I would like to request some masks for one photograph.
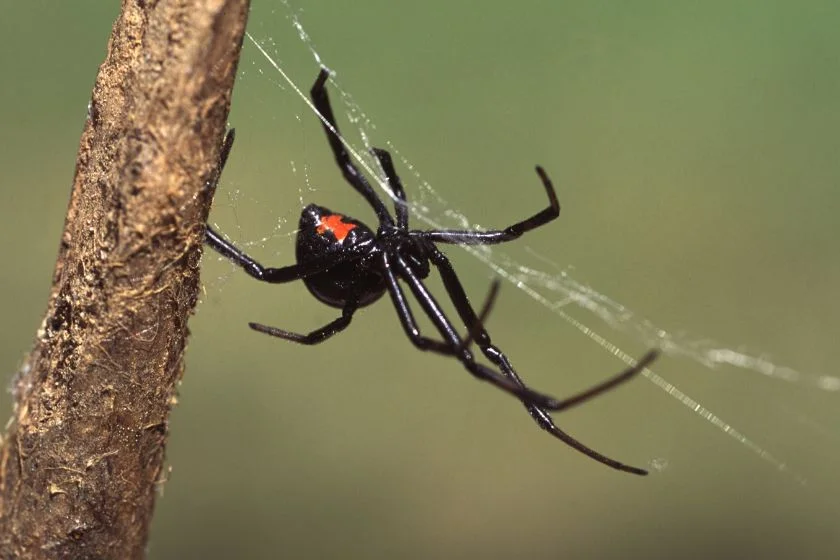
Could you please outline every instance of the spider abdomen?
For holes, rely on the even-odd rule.
[[[356,301],[358,306],[366,306],[379,299],[386,290],[384,279],[374,263],[378,249],[375,233],[362,222],[320,206],[310,204],[302,211],[297,235],[296,256],[298,263],[310,262],[322,259],[332,253],[330,258],[339,262],[324,271],[303,278],[304,285],[318,300],[333,307],[342,308],[350,301]]]

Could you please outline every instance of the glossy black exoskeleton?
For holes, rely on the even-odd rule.
[[[359,221],[316,205],[309,205],[302,211],[296,249],[297,264],[276,268],[264,267],[209,226],[206,231],[206,243],[256,279],[271,283],[283,283],[301,280],[320,302],[342,309],[341,317],[305,335],[251,322],[251,328],[270,335],[308,345],[317,344],[345,329],[358,309],[374,302],[387,292],[390,296],[403,330],[417,348],[456,358],[474,376],[519,399],[539,426],[553,436],[595,460],[618,470],[643,475],[646,471],[608,458],[584,445],[555,425],[549,412],[564,410],[589,400],[634,377],[657,357],[656,351],[649,352],[634,365],[610,379],[569,398],[559,400],[527,387],[504,354],[491,341],[481,319],[492,306],[492,295],[481,314],[476,314],[452,265],[436,244],[495,244],[510,241],[557,218],[561,208],[551,182],[542,167],[535,168],[550,203],[547,207],[526,219],[500,230],[478,231],[448,230],[409,230],[406,196],[389,153],[380,149],[372,149],[394,197],[393,216],[351,159],[342,141],[325,87],[330,72],[322,68],[311,90],[312,102],[319,113],[333,154],[345,180],[370,204],[378,219],[378,228],[374,231]],[[447,295],[467,330],[467,336],[461,336],[423,281],[429,274],[432,267],[440,274]],[[437,331],[439,338],[431,338],[421,334],[402,285],[407,287]],[[210,187],[215,188],[233,144],[234,132],[230,130],[222,147],[217,173]],[[469,348],[473,341],[496,369],[477,363]]]

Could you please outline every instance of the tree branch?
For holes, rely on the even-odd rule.
[[[193,312],[199,287],[198,267],[210,197],[202,187],[212,175],[226,121],[248,10],[248,0],[124,0],[95,84],[78,155],[74,182],[47,311],[33,347],[14,383],[15,411],[0,454],[0,558],[142,558],[157,488],[161,484],[169,413],[183,368],[188,316]]]

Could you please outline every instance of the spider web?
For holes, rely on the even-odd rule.
[[[571,326],[601,349],[626,365],[634,364],[634,358],[603,332],[620,333],[626,339],[661,349],[665,356],[697,363],[703,368],[732,372],[751,372],[774,381],[824,393],[836,393],[840,388],[840,377],[817,372],[808,372],[773,360],[767,353],[747,351],[744,345],[728,344],[658,324],[590,284],[576,279],[569,267],[560,266],[551,258],[526,247],[525,252],[536,265],[525,265],[522,256],[514,256],[499,246],[462,247],[490,270],[539,304],[543,310]],[[242,70],[242,78],[267,80],[282,95],[284,102],[293,104],[297,123],[317,113],[307,96],[309,82],[299,83],[287,71],[281,53],[288,58],[288,34],[293,33],[310,57],[313,77],[318,66],[324,64],[335,72],[328,85],[341,126],[345,145],[361,169],[386,196],[393,197],[376,163],[369,153],[373,137],[379,146],[382,138],[372,118],[341,84],[341,68],[334,68],[321,55],[305,26],[302,12],[282,0],[271,11],[272,17],[252,23],[246,36],[245,53],[251,55],[251,66]],[[707,404],[691,396],[659,371],[660,361],[642,373],[647,380],[707,424],[733,440],[745,450],[786,477],[805,486],[809,478],[781,452],[774,451],[765,434],[757,436],[733,424]],[[479,225],[441,196],[392,141],[383,143],[394,157],[404,182],[412,195],[409,202],[411,217],[429,228],[478,229]],[[237,243],[244,247],[293,246],[297,210],[275,218],[277,224],[271,233],[253,238],[241,233]],[[831,430],[798,409],[786,409],[782,413],[797,420],[811,436],[828,437]],[[291,161],[292,170],[304,178],[298,193],[301,208],[317,189],[311,182],[307,164]],[[233,194],[228,206],[236,213],[245,194],[227,184],[224,190]],[[668,458],[660,457],[649,460],[649,466],[656,470],[668,469]],[[278,36],[286,40],[282,48],[275,43]]]

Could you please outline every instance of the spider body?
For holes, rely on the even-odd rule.
[[[347,328],[358,309],[371,304],[388,293],[405,334],[417,348],[457,359],[469,373],[518,399],[538,425],[551,435],[595,460],[618,470],[643,475],[647,472],[608,458],[581,443],[555,425],[549,412],[569,409],[632,379],[656,358],[657,353],[651,350],[634,365],[615,376],[571,397],[560,400],[529,388],[522,380],[504,353],[493,344],[483,324],[496,292],[494,288],[483,311],[476,314],[454,268],[437,244],[496,244],[514,240],[529,231],[547,224],[559,216],[560,206],[551,181],[541,166],[536,168],[549,202],[548,206],[530,217],[499,230],[472,231],[454,230],[409,230],[406,195],[388,151],[374,148],[373,153],[394,196],[393,215],[353,162],[342,141],[325,87],[330,72],[323,67],[310,92],[313,104],[319,113],[335,160],[344,178],[371,206],[379,221],[375,230],[358,220],[313,204],[306,206],[301,214],[296,245],[296,264],[277,268],[263,266],[208,225],[205,240],[209,246],[258,280],[271,283],[284,283],[302,280],[308,289],[319,301],[341,310],[341,316],[306,335],[256,323],[249,324],[253,330],[306,345],[318,344]],[[444,288],[468,333],[462,336],[423,281],[433,269],[440,274]],[[432,338],[420,332],[403,285],[407,288],[435,328],[439,338]],[[215,189],[233,144],[234,132],[230,129],[223,144],[216,173],[209,185]],[[494,368],[478,363],[469,348],[474,343]]]
[[[355,300],[358,307],[367,306],[379,299],[386,291],[385,281],[376,263],[377,255],[381,250],[375,233],[362,222],[310,203],[301,213],[296,245],[296,259],[299,264],[311,263],[329,255],[338,262],[333,267],[302,279],[311,294],[323,303],[336,308],[344,308],[351,300]]]

